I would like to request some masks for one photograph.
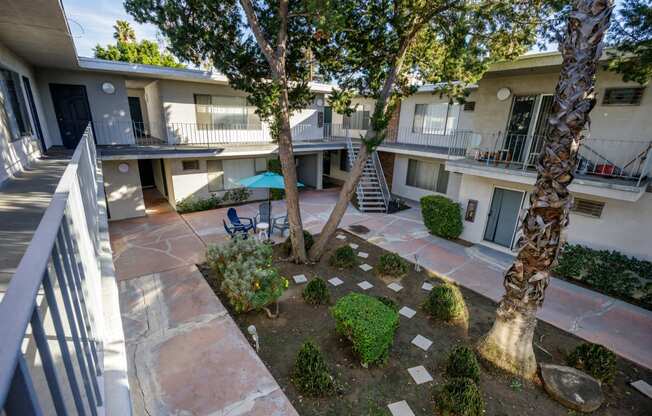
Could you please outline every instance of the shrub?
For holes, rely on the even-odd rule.
[[[262,309],[279,298],[288,286],[288,281],[280,275],[277,269],[272,266],[272,250],[270,246],[251,239],[234,238],[221,245],[212,245],[208,248],[206,257],[208,263],[218,276],[219,282],[213,282],[213,287],[219,284],[220,289],[229,300],[236,312],[243,312]]]
[[[191,196],[183,199],[177,202],[176,205],[177,212],[182,214],[187,213],[212,209],[216,208],[223,202],[220,198],[212,194],[209,198],[200,198]]]
[[[311,341],[305,341],[302,345],[297,355],[292,377],[292,381],[300,392],[312,396],[322,396],[331,394],[335,389],[334,379],[330,374],[329,370],[321,352],[317,346]]]
[[[394,277],[401,277],[407,274],[409,270],[409,263],[405,260],[399,255],[395,253],[387,253],[380,256],[378,264],[375,267],[375,271],[377,275],[382,276],[382,275]]]
[[[389,350],[394,340],[395,331],[398,326],[399,318],[398,313],[374,297],[358,293],[351,293],[339,299],[331,311],[336,323],[337,331],[348,338],[353,343],[353,349],[359,356],[364,367],[370,364],[381,363],[387,359]]]
[[[479,416],[483,414],[484,410],[484,401],[479,389],[472,379],[466,378],[453,378],[446,383],[438,394],[437,401],[439,408],[443,415],[470,416]]]
[[[376,300],[377,299],[390,308],[395,311],[398,311],[399,309],[397,302],[390,298],[382,296],[376,296]]]
[[[462,377],[472,379],[475,383],[479,383],[480,369],[477,359],[473,350],[467,346],[461,345],[452,349],[448,356],[446,368],[446,374],[450,377]]]
[[[447,239],[456,238],[460,235],[463,229],[461,208],[459,204],[445,197],[436,195],[429,195],[421,198],[420,203],[424,224],[430,231],[433,234]]]
[[[349,268],[354,267],[358,262],[354,251],[349,245],[345,245],[336,249],[329,259],[329,264],[334,267],[343,268]]]
[[[611,384],[614,380],[616,372],[616,355],[605,347],[597,344],[583,343],[568,355],[566,360],[568,365],[585,372],[605,384]]]
[[[435,286],[430,293],[424,305],[424,309],[434,318],[446,321],[466,320],[467,316],[467,309],[462,295],[458,287],[450,283],[446,283],[439,286]]]
[[[302,295],[305,301],[310,304],[326,304],[330,302],[330,292],[328,287],[326,283],[323,279],[319,278],[315,278],[308,283],[303,290]]]
[[[246,188],[237,188],[233,189],[230,189],[225,192],[223,196],[223,202],[228,203],[234,203],[234,204],[243,202],[249,199],[251,192]]]
[[[306,252],[310,250],[314,243],[314,238],[309,232],[304,230],[303,232],[304,236],[304,245]],[[292,252],[292,246],[291,237],[289,236],[282,244],[282,252],[288,257]]]

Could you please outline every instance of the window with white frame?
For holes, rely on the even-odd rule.
[[[199,164],[199,160],[183,160],[182,163],[182,170],[185,171],[193,171],[198,170],[200,169]]]
[[[12,140],[17,140],[32,133],[31,123],[28,115],[22,87],[19,75],[15,72],[0,68],[0,118],[3,128],[6,129],[6,136]]]
[[[427,134],[449,134],[457,128],[461,106],[457,103],[452,104],[446,103],[430,103],[426,104],[416,104],[415,109],[412,128],[412,133]]]
[[[369,128],[370,118],[370,112],[363,109],[355,110],[350,116],[344,115],[343,118],[343,129],[349,129],[366,130]]]
[[[422,161],[424,160],[408,159],[408,167],[406,179],[406,185],[409,186],[432,191],[444,194],[447,192],[449,172],[445,170],[445,165],[441,163]]]
[[[195,99],[196,120],[199,128],[204,129],[245,130],[260,130],[262,127],[261,120],[255,112],[255,107],[248,105],[245,97],[223,96],[216,96],[196,94]]]
[[[207,174],[208,188],[209,192],[216,192],[224,190],[224,176],[223,165],[221,160],[207,160]]]

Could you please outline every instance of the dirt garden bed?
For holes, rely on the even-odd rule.
[[[401,279],[402,290],[395,292],[387,287],[388,282],[377,278],[372,271],[364,272],[358,267],[341,270],[328,266],[329,253],[317,264],[306,266],[280,261],[278,245],[275,249],[275,264],[284,276],[290,279],[290,286],[280,300],[280,318],[270,319],[263,313],[231,314],[245,335],[249,325],[255,325],[260,338],[260,355],[299,413],[304,416],[313,415],[390,415],[387,404],[405,400],[416,415],[435,415],[434,390],[445,383],[444,368],[446,357],[451,348],[461,343],[471,345],[491,327],[496,305],[490,300],[463,288],[462,292],[469,311],[469,330],[429,319],[421,307],[429,293],[421,288],[423,283],[441,284],[442,280],[423,271],[417,273],[412,266],[409,273]],[[407,306],[417,311],[411,319],[401,316],[387,364],[364,369],[352,351],[350,342],[337,333],[329,308],[337,299],[353,291],[393,299],[400,307]],[[523,384],[518,380],[482,366],[479,386],[486,405],[486,415],[565,415],[574,414],[550,398],[540,385]],[[339,393],[322,399],[302,396],[291,382],[291,374],[297,353],[302,343],[311,339],[322,351],[332,372],[341,386]],[[652,415],[652,401],[629,386],[630,382],[641,379],[651,380],[652,372],[619,358],[617,362],[617,374],[612,387],[604,387],[606,401],[594,415]],[[566,353],[581,343],[580,339],[540,321],[536,333],[536,342],[541,348],[535,348],[538,361],[563,364]],[[337,276],[345,282],[337,287],[330,285],[331,305],[312,306],[305,303],[301,294],[305,284],[295,284],[290,277],[303,273],[309,280],[317,276],[327,280]],[[344,231],[338,232],[347,236],[346,240],[333,239],[330,250],[352,242],[359,246],[355,251],[369,253],[368,258],[358,260],[373,266],[386,251]],[[416,385],[406,369],[420,365],[424,366],[433,378],[432,382]],[[419,334],[434,342],[426,352],[410,342]],[[356,285],[365,280],[374,285],[371,289],[364,291]],[[211,277],[213,272],[205,266],[199,266],[205,276]],[[227,299],[218,292],[223,303],[229,308]]]

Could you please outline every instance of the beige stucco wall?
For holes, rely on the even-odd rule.
[[[349,174],[347,171],[340,170],[340,156],[344,154],[344,151],[341,150],[337,151],[332,151],[330,154],[330,172],[329,176],[337,180],[344,181],[346,180]]]
[[[138,97],[140,102],[141,110],[143,118],[143,122],[145,123],[145,127],[149,129],[149,117],[147,109],[147,100],[144,89],[127,88],[127,97]]]
[[[457,201],[460,185],[462,175],[450,172],[447,190],[446,194],[442,194],[432,191],[410,186],[406,184],[409,159],[423,160],[430,163],[441,164],[445,163],[445,159],[426,158],[422,157],[398,155],[397,153],[394,163],[393,179],[391,189],[392,194],[399,197],[417,201],[422,197],[428,195],[443,195]]]
[[[108,205],[111,220],[116,220],[143,216],[147,214],[141,187],[138,164],[137,160],[126,160],[124,161],[103,161],[104,184]],[[123,163],[128,165],[129,169],[126,173],[120,172],[117,167]]]
[[[165,128],[165,121],[159,87],[159,81],[153,81],[146,85],[144,89],[147,116],[150,124],[150,129],[152,136],[163,140],[167,140]]]

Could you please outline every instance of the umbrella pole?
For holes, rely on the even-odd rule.
[[[272,190],[268,189],[268,209],[269,215],[268,222],[269,220],[268,236],[268,240],[271,239],[272,220],[271,201],[271,191]]]

